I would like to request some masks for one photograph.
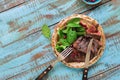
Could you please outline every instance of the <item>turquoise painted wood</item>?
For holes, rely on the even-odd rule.
[[[120,1],[118,0],[105,0],[97,6],[90,6],[86,5],[80,0],[0,0],[0,80],[34,80],[47,66],[56,59],[52,50],[51,49],[50,43],[41,33],[41,26],[45,23],[50,26],[52,33],[56,23],[60,21],[62,19],[72,14],[76,13],[80,13],[85,14],[94,18],[102,25],[105,33],[106,39],[106,48],[104,52],[104,54],[98,62],[91,67],[90,66],[89,75],[89,80],[119,80],[120,78],[120,57],[119,59],[120,53],[120,21]],[[82,76],[82,69],[77,69],[69,68],[60,62],[58,63],[57,63],[53,69],[49,74],[45,76],[43,80],[81,80]]]

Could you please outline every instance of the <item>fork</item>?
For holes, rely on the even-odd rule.
[[[35,80],[40,80],[52,69],[56,62],[57,64],[58,61],[62,61],[63,60],[73,51],[72,46],[70,46],[68,47],[59,54],[60,58],[61,59],[58,59],[46,68]]]

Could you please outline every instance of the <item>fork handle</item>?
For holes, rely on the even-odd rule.
[[[48,68],[44,70],[35,80],[41,80],[50,70],[54,67],[51,65],[47,67]]]
[[[83,75],[82,80],[88,80],[87,76],[88,74],[88,68],[84,68],[83,73]]]

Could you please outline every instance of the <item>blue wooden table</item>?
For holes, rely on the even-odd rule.
[[[104,33],[105,31],[106,41],[106,48],[103,55],[97,63],[90,67],[89,73],[88,78],[89,76],[89,80],[120,80],[120,0],[104,0],[99,4],[95,6],[89,6],[83,3],[82,0],[0,0],[0,80],[34,80],[48,65],[56,59],[54,56],[53,52],[51,49],[50,43],[41,33],[41,26],[46,23],[50,28],[52,32],[56,24],[62,19],[74,13],[85,14],[97,20],[103,27]],[[59,62],[54,67],[50,73],[44,77],[44,80],[81,80],[82,76],[82,69],[78,69],[70,68]]]

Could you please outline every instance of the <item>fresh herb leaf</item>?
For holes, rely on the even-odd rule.
[[[60,39],[59,41],[62,45],[67,46],[71,45],[66,41],[68,40],[65,39]]]
[[[69,31],[70,27],[66,27],[68,28],[61,30],[64,32],[62,33],[66,33],[65,34]]]
[[[82,32],[80,31],[85,32],[85,29],[82,27],[77,27],[76,30],[78,32]]]
[[[82,36],[86,34],[86,32],[77,32],[77,33],[78,36]]]
[[[57,42],[56,47],[57,51],[60,52],[64,50],[64,49],[70,45],[67,41],[66,39],[61,39]]]
[[[80,20],[80,18],[75,18],[71,19],[69,22],[68,20],[68,24],[71,23],[79,24]]]
[[[70,27],[80,27],[80,25],[78,24],[72,23],[70,23],[65,26]]]
[[[50,39],[51,34],[50,29],[45,23],[42,27],[42,33],[46,38]]]
[[[58,52],[62,52],[64,49],[61,47],[60,46],[56,47],[56,48]]]
[[[77,38],[77,35],[76,31],[72,31],[72,29],[70,29],[67,34],[67,40],[70,44],[74,42]]]
[[[66,47],[67,46],[59,45],[61,46],[56,46],[56,48],[58,52],[62,52]]]
[[[59,42],[57,42],[56,47],[55,47],[59,53],[60,52],[63,50],[64,50],[61,46]]]
[[[59,31],[58,29],[58,34],[60,39],[63,38],[64,38],[64,34],[62,29],[60,29]]]

